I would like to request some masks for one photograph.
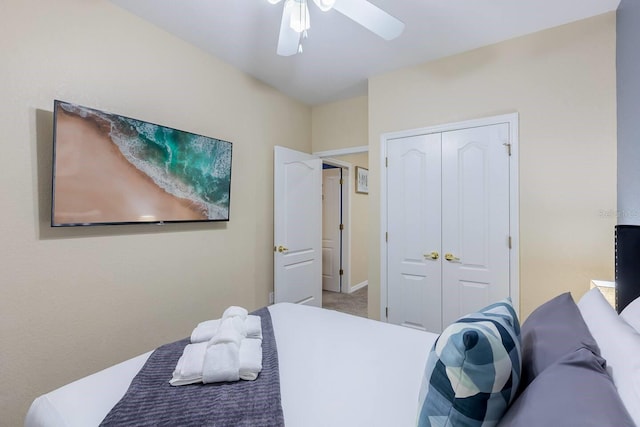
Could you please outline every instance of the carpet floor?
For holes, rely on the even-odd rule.
[[[368,287],[366,286],[350,294],[336,292],[324,291],[323,290],[322,303],[323,308],[330,309],[358,316],[366,318],[368,317]]]

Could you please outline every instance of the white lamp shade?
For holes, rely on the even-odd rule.
[[[314,3],[324,12],[328,11],[333,8],[334,4],[335,4],[335,0],[314,0]]]
[[[269,3],[274,5],[279,3],[282,0],[267,0]]]
[[[302,33],[310,28],[310,17],[308,8],[306,0],[288,0],[284,7],[291,8],[290,26],[295,32]]]

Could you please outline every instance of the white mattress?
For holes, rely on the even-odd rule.
[[[278,351],[282,402],[285,423],[288,427],[339,426],[415,426],[420,383],[428,353],[437,335],[312,307],[290,304],[277,304],[269,307],[274,327]],[[149,352],[69,384],[39,397],[32,403],[25,421],[25,427],[82,427],[97,426],[124,394],[133,378],[149,357]]]

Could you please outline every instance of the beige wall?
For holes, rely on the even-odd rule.
[[[187,336],[196,321],[214,317],[228,304],[238,304],[253,309],[267,304],[272,285],[272,157],[275,143],[303,151],[311,151],[311,109],[290,99],[216,59],[103,0],[58,0],[54,2],[31,0],[4,0],[0,6],[0,126],[2,130],[0,235],[1,284],[0,299],[0,426],[21,426],[29,403],[39,394],[170,341]],[[52,106],[57,98],[234,142],[230,223],[153,226],[116,226],[75,229],[53,229],[49,228]]]
[[[366,96],[348,99],[313,107],[312,112],[312,144],[313,152],[318,152],[364,146],[368,145],[368,100]],[[355,166],[368,167],[368,152],[350,155],[332,156],[332,158],[350,163],[354,166],[353,171],[354,177],[350,177],[351,181],[352,203],[352,238],[350,282],[352,286],[359,284],[367,279],[368,271],[368,222],[369,214],[368,195],[355,193]]]
[[[600,213],[616,208],[616,139],[615,12],[418,66],[371,78],[369,84],[370,210],[369,316],[379,318],[380,311],[380,220],[379,193],[380,137],[382,133],[429,126],[518,111],[520,117],[520,293],[521,313],[525,316],[546,300],[564,291],[571,291],[576,299],[588,290],[591,278],[613,279],[613,229],[615,219]]]
[[[312,144],[313,152],[319,152],[353,147],[366,146],[368,142],[368,100],[367,96],[362,96],[312,107]]]

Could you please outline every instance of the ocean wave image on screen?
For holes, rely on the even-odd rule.
[[[137,169],[149,177],[156,185],[175,197],[186,200],[207,219],[228,219],[231,165],[231,143],[117,115],[106,113],[72,104],[62,103],[61,107],[67,112],[92,121],[105,130],[124,157]]]

